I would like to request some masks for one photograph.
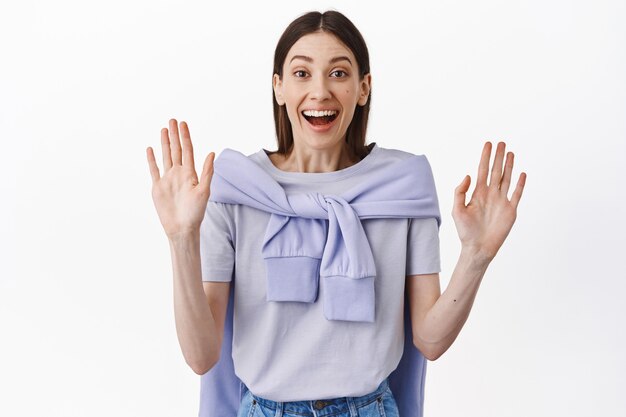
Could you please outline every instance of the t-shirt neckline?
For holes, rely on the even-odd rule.
[[[263,148],[257,152],[257,154],[263,168],[275,178],[288,181],[291,180],[299,182],[319,182],[336,181],[353,175],[371,164],[376,157],[380,149],[375,141],[367,146],[371,147],[370,152],[361,160],[355,164],[345,168],[336,171],[317,173],[296,172],[284,171],[275,166],[266,152],[273,152]]]

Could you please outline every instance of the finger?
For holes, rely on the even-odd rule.
[[[461,210],[465,208],[466,194],[468,190],[471,183],[471,177],[468,175],[466,175],[460,184],[455,188],[454,201],[453,206],[454,210]]]
[[[183,151],[183,165],[187,165],[191,167],[191,168],[195,173],[195,166],[193,154],[193,146],[191,141],[189,129],[187,123],[183,121],[180,123]]]
[[[490,180],[489,183],[489,187],[493,186],[499,189],[502,179],[502,166],[504,157],[505,143],[503,142],[498,142],[494,162],[492,167]]]
[[[172,157],[172,165],[182,165],[181,154],[181,146],[179,137],[178,124],[176,119],[170,119],[169,123],[170,131],[170,145]]]
[[[153,149],[149,146],[146,151],[147,151],[148,164],[149,164],[150,171],[153,183],[157,182],[160,178],[160,175],[158,167],[154,156]]]
[[[170,146],[168,130],[166,127],[161,130],[161,138],[162,152],[164,169],[165,171],[171,168],[172,166]]]
[[[507,196],[510,185],[511,178],[514,161],[514,154],[510,151],[507,155],[504,171],[504,175],[503,175],[501,184],[500,185],[500,192]]]
[[[211,152],[207,156],[203,165],[203,169],[200,180],[200,186],[204,189],[210,190],[210,185],[212,177],[214,170],[214,163],[215,153]]]
[[[517,207],[521,198],[525,184],[527,176],[525,172],[522,172],[518,180],[516,188],[513,193],[511,200],[511,202],[514,208],[517,209]]]
[[[476,188],[483,187],[487,187],[487,179],[490,159],[492,143],[488,141],[484,145],[481,156],[481,161],[480,159],[477,179]]]

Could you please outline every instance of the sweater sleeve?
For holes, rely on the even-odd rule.
[[[441,272],[440,259],[440,251],[439,230],[436,218],[431,217],[429,218],[410,218],[407,247],[407,256],[406,275],[427,274]]]
[[[235,249],[233,235],[233,225],[225,203],[220,203],[212,201],[208,201],[205,215],[200,227],[200,248],[202,281],[209,281],[228,282],[232,280],[233,271],[235,260]]]

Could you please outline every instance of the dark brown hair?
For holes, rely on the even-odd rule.
[[[323,13],[312,11],[299,17],[289,24],[278,41],[275,51],[273,74],[277,74],[282,79],[284,62],[291,47],[303,36],[318,31],[328,32],[335,36],[351,50],[356,59],[359,71],[359,80],[363,79],[364,75],[370,72],[369,55],[366,44],[360,32],[348,18],[339,12],[330,10]],[[357,105],[351,122],[346,131],[346,139],[350,152],[362,159],[369,151],[365,144],[366,131],[371,99],[371,88],[370,95],[365,106]],[[279,106],[274,97],[274,91],[272,95],[274,117],[278,146],[278,153],[285,155],[291,148],[293,144],[293,136],[292,129],[285,106]]]

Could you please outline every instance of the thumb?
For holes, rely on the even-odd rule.
[[[471,177],[467,174],[463,179],[461,183],[455,188],[454,201],[453,205],[455,210],[460,210],[466,207],[465,206],[466,194],[469,189],[471,182]]]
[[[203,169],[201,174],[200,183],[201,188],[208,190],[210,190],[210,184],[214,170],[214,162],[215,154],[214,152],[210,152],[205,159],[203,166]]]

